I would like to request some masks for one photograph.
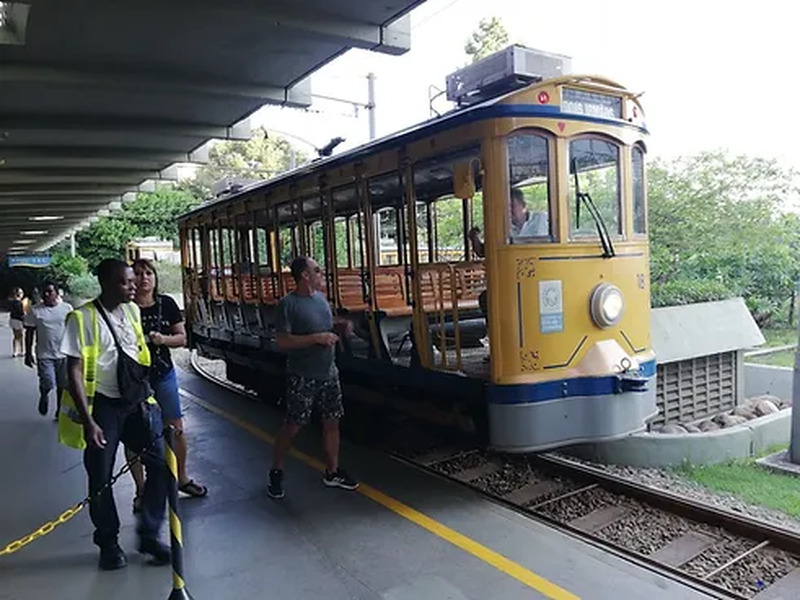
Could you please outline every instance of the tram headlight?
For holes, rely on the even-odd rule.
[[[590,310],[593,321],[601,328],[606,328],[615,325],[621,320],[625,307],[624,298],[622,292],[614,285],[607,283],[601,283],[595,287],[591,295],[590,302]]]

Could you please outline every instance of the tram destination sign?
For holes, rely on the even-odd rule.
[[[606,118],[622,119],[622,100],[620,97],[567,88],[562,89],[562,97],[561,110],[564,112]]]

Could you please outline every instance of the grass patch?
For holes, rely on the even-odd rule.
[[[765,355],[751,356],[746,358],[746,362],[751,363],[770,365],[775,366],[790,367],[794,367],[795,352],[792,350],[787,350]]]
[[[716,465],[700,466],[685,466],[677,469],[678,475],[695,482],[711,490],[729,493],[751,504],[763,506],[781,511],[793,517],[800,518],[800,478],[773,473],[755,464],[755,458],[730,461]],[[786,445],[771,447],[764,455],[787,449]]]
[[[760,348],[762,348],[794,344],[798,342],[798,331],[796,327],[782,326],[783,327],[767,328],[763,329],[762,332],[766,340],[766,344]]]

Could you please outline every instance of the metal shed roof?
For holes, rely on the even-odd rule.
[[[305,107],[312,102],[308,75],[352,47],[399,55],[410,49],[409,11],[422,0],[340,0],[336,2],[249,0],[135,0],[65,2],[57,0],[30,0],[26,2],[0,2],[0,255],[12,248],[43,249],[84,224],[99,211],[114,210],[126,193],[146,189],[146,181],[174,177],[174,163],[204,160],[204,145],[210,138],[247,139],[251,133],[246,117],[265,104]],[[35,221],[40,217],[58,217],[49,221]],[[26,230],[48,232],[25,235]]]

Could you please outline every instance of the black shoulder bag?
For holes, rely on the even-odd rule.
[[[148,378],[149,367],[140,364],[123,350],[116,332],[100,302],[96,299],[94,303],[110,331],[115,343],[118,352],[117,365],[117,380],[122,402],[127,405],[134,405],[145,401],[151,394]],[[125,311],[125,318],[128,318],[127,311]]]
[[[173,366],[162,357],[161,347],[156,346],[152,346],[151,353],[151,358],[153,365],[150,372],[152,379],[158,379],[164,376]],[[156,298],[157,306],[157,312],[156,331],[163,335],[162,326],[162,299],[159,294]]]

